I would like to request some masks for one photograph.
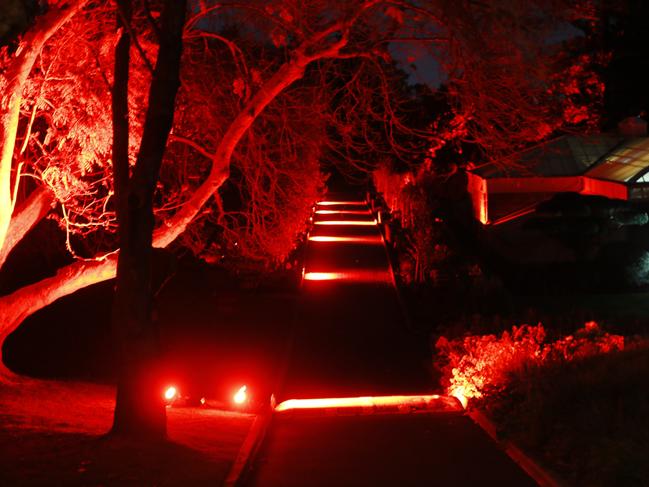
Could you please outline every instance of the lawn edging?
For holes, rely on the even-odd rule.
[[[228,473],[224,482],[224,487],[235,487],[241,484],[250,470],[253,461],[264,439],[273,415],[273,409],[269,409],[257,415],[254,420]]]
[[[492,421],[481,411],[477,409],[470,409],[466,414],[480,427],[490,436],[493,441],[497,443],[502,450],[532,478],[541,487],[562,487],[562,484],[551,474],[528,456],[520,449],[510,441],[499,439],[496,428]]]

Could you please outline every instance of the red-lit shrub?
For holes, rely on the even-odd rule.
[[[499,337],[495,335],[471,336],[450,340],[440,337],[436,344],[438,359],[442,364],[442,381],[449,394],[469,398],[478,398],[503,391],[507,385],[512,374],[526,367],[561,361],[570,361],[594,355],[624,350],[624,337],[604,332],[595,322],[589,322],[573,334],[554,341],[546,341],[546,331],[541,323],[535,326],[523,325],[502,333]]]

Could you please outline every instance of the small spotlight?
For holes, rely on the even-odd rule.
[[[247,399],[247,386],[243,385],[237,392],[234,396],[233,399],[236,404],[240,405],[244,403]]]
[[[177,397],[178,392],[176,388],[177,387],[171,386],[166,389],[164,393],[164,397],[167,401],[171,401]]]

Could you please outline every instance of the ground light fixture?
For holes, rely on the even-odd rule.
[[[468,403],[468,399],[464,394],[464,388],[462,387],[458,387],[450,392],[450,395],[456,398],[462,405],[466,410]]]
[[[164,392],[164,398],[167,402],[169,404],[173,402],[174,400],[178,398],[178,390],[175,386],[171,385],[166,388]]]
[[[243,384],[233,396],[233,400],[235,404],[240,406],[246,403],[246,402],[248,398],[247,390],[247,386]]]

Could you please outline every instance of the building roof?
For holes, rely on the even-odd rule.
[[[616,135],[602,134],[601,135],[579,136],[568,135],[562,136],[524,151],[518,157],[515,164],[519,167],[511,169],[505,169],[494,164],[486,165],[471,171],[486,179],[497,178],[512,178],[540,176],[569,176],[580,175],[617,146],[623,141],[622,137]]]
[[[585,175],[595,178],[625,183],[636,182],[649,182],[649,176],[645,175],[649,167],[649,137],[641,137],[627,140],[619,144],[592,167]]]

